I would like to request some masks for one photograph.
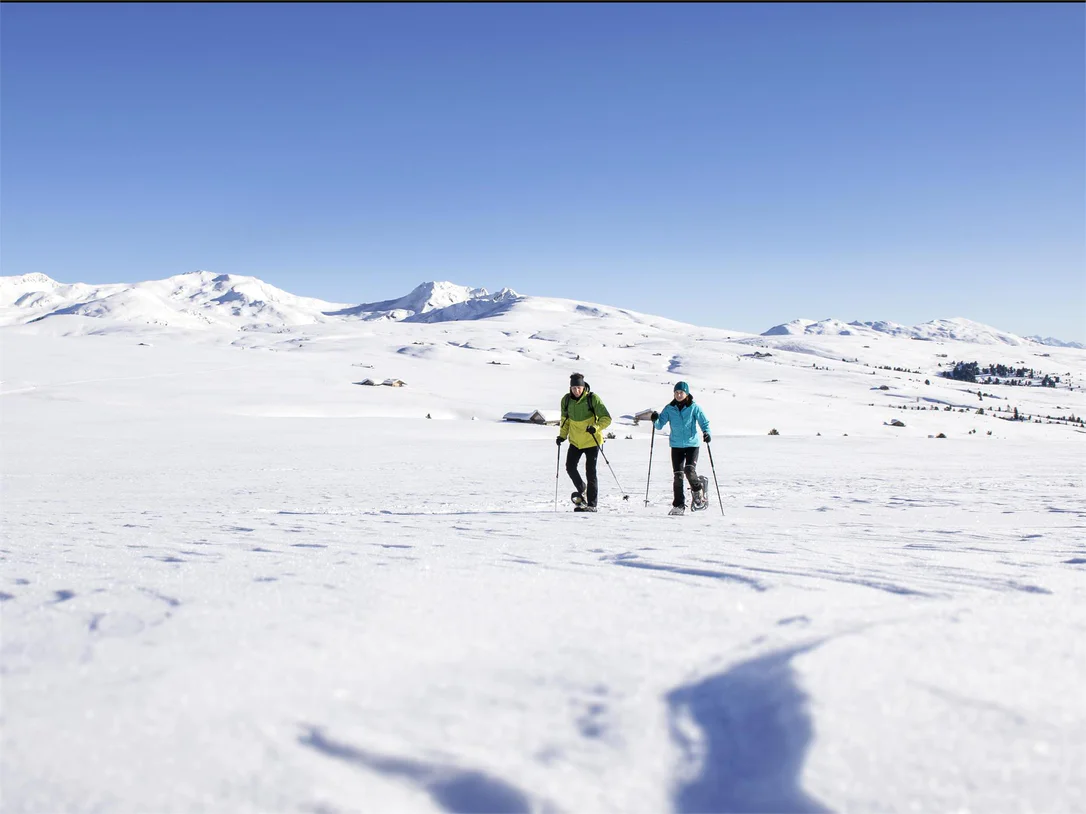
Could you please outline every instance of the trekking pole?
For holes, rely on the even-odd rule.
[[[557,512],[559,481],[559,476],[561,452],[561,445],[558,444],[556,466],[556,474],[555,481],[556,479],[555,491],[554,512]]]
[[[655,424],[653,424],[652,433],[650,443],[650,456],[648,466],[648,473],[646,487],[645,507],[649,504],[649,486],[651,478],[651,469],[655,431]]]
[[[602,445],[598,439],[596,439],[596,435],[593,433],[593,438],[600,453],[603,457],[607,465],[616,481],[616,483],[619,487],[619,491],[623,492],[621,485],[603,450]],[[624,493],[623,494],[623,501],[629,501],[629,495]]]
[[[706,447],[709,453],[711,467],[718,497],[718,502],[720,506],[722,515],[723,517],[724,512],[717,478],[711,450],[711,444],[706,442]]]

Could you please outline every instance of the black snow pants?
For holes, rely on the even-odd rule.
[[[701,489],[701,484],[696,472],[696,466],[700,447],[673,447],[671,453],[674,475],[674,493],[673,506],[685,506],[684,477],[689,482],[692,493],[696,495]]]
[[[598,446],[585,449],[581,449],[571,444],[567,450],[566,470],[576,489],[582,493],[586,493],[586,501],[588,506],[597,507],[598,490],[597,465],[599,450]],[[585,482],[578,472],[577,468],[582,454],[586,459],[587,492]]]

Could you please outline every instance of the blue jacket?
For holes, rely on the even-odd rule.
[[[701,432],[710,432],[708,419],[700,408],[689,395],[681,406],[674,401],[667,405],[660,413],[655,423],[656,429],[662,430],[665,424],[670,423],[671,427],[669,445],[673,448],[699,447],[701,443],[701,433],[697,432],[700,425]]]

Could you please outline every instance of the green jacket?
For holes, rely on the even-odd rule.
[[[570,392],[561,399],[561,419],[559,437],[568,439],[572,445],[582,449],[591,448],[604,443],[603,432],[612,422],[611,416],[599,397],[586,386],[580,398],[574,398]],[[599,431],[594,437],[587,432],[587,427],[595,425]]]

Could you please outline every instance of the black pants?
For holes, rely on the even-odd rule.
[[[688,481],[692,492],[697,494],[701,489],[701,484],[696,472],[696,466],[700,447],[676,447],[671,449],[671,453],[674,475],[674,495],[673,506],[685,506],[684,477]]]
[[[581,456],[585,456],[586,464],[587,486],[586,500],[589,506],[596,507],[598,495],[597,464],[599,452],[599,447],[580,449],[571,444],[568,448],[566,462],[566,470],[577,491],[584,493],[586,485],[577,470]]]

